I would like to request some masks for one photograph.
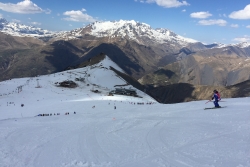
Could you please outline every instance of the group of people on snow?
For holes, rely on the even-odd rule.
[[[36,116],[52,116],[53,114],[51,113],[49,114],[39,114]],[[60,113],[54,113],[54,116],[56,115],[60,115]],[[69,112],[66,112],[65,115],[69,115]],[[75,110],[74,113],[75,114],[76,114]]]

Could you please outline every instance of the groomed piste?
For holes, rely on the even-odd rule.
[[[174,104],[160,104],[144,93],[130,85],[108,68],[111,66],[117,70],[123,71],[107,57],[102,61],[95,65],[48,75],[26,78],[13,79],[0,82],[0,167],[7,167],[171,167],[245,167],[250,166],[250,98],[223,99],[224,102],[219,105],[228,107],[214,110],[204,110],[205,107],[213,107],[212,103],[205,104],[206,101],[202,101]],[[115,94],[109,97],[109,92],[116,88],[135,89],[139,97]],[[72,81],[78,85],[73,88],[59,86],[62,81]]]

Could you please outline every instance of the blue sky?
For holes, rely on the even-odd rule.
[[[153,28],[166,28],[182,36],[195,39],[205,43],[211,43],[215,42],[228,44],[229,43],[250,42],[250,0],[184,0],[186,1],[178,0],[62,0],[53,0],[49,1],[43,0],[0,0],[0,16],[11,22],[13,21],[28,25],[32,25],[46,29],[55,31],[64,30],[71,30],[77,28],[83,27],[92,22],[97,21],[133,20],[149,24]]]

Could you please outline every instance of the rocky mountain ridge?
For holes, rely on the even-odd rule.
[[[4,18],[0,18],[0,31],[7,34],[14,36],[25,37],[45,37],[52,36],[57,33],[55,32],[50,31],[46,30],[43,30],[43,29],[32,26],[29,26],[22,24],[14,22],[9,22],[5,19]]]
[[[118,37],[126,38],[132,40],[134,40],[140,44],[147,45],[146,40],[152,41],[149,43],[156,43],[163,44],[168,42],[182,45],[184,47],[200,42],[194,39],[184,37],[177,34],[167,29],[163,28],[159,28],[155,29],[151,28],[149,24],[137,22],[133,20],[106,21],[102,22],[95,22],[88,25],[82,28],[78,28],[70,31],[65,31],[55,32],[47,30],[42,29],[38,27],[30,26],[14,22],[8,22],[5,18],[0,18],[0,31],[6,34],[23,37],[47,37],[54,38],[53,40],[72,39],[77,39],[82,38],[83,33],[85,36],[86,34],[94,36],[98,38],[107,37],[111,39]],[[246,48],[250,46],[250,42],[240,42],[242,43],[230,44],[226,44],[216,43],[207,45],[202,44],[208,48],[223,48],[231,46],[242,48]]]
[[[190,39],[182,37],[166,29],[152,29],[148,24],[131,21],[125,21],[121,20],[114,22],[97,22],[90,24],[85,27],[66,32],[55,33],[51,36],[42,35],[38,37],[27,35],[27,37],[10,35],[6,35],[7,32],[0,32],[0,66],[1,80],[17,77],[33,76],[61,71],[73,66],[80,64],[84,61],[98,54],[103,53],[107,55],[125,71],[129,75],[140,81],[142,84],[158,86],[163,86],[178,83],[186,83],[196,85],[221,85],[225,86],[240,83],[250,78],[249,73],[249,62],[250,48],[247,42],[237,45],[228,45],[214,44],[206,45],[200,42]],[[6,20],[2,20],[2,26],[9,24]]]
[[[218,86],[198,85],[194,85],[186,83],[179,83],[165,86],[153,87],[149,85],[142,85],[132,77],[123,72],[118,70],[112,66],[110,66],[109,69],[115,72],[118,77],[122,78],[127,84],[125,85],[131,85],[135,88],[144,92],[148,94],[156,100],[161,103],[175,103],[192,101],[201,100],[206,100],[211,99],[212,94],[214,89],[216,89],[220,91],[221,96],[223,99],[228,98],[242,97],[246,97],[250,95],[249,87],[250,85],[250,80],[235,85],[229,86]],[[70,69],[75,69],[85,67],[90,67],[90,68],[94,66],[100,62],[107,57],[104,53],[93,57]],[[98,75],[93,77],[98,78]]]

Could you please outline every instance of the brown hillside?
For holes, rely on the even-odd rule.
[[[221,95],[222,99],[225,98],[247,97],[249,97],[250,95],[250,80],[247,81],[243,82],[235,85],[226,87],[220,86],[203,86],[205,85],[199,86],[195,86],[190,84],[184,83],[175,84],[153,88],[152,87],[148,89],[148,93],[158,101],[162,103],[175,103],[192,101],[199,100],[207,100],[211,99],[212,94],[215,89],[219,91]]]

